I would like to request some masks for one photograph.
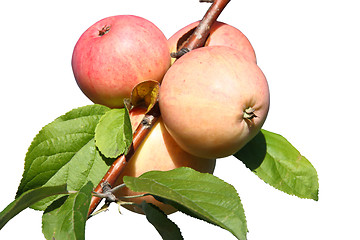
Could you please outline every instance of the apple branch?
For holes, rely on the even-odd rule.
[[[102,193],[104,189],[103,188],[104,183],[106,182],[112,186],[114,185],[116,181],[123,171],[125,167],[149,132],[160,116],[160,111],[158,101],[145,116],[143,120],[134,133],[133,137],[133,141],[129,151],[126,155],[122,155],[116,159],[110,168],[94,190],[95,193]],[[172,53],[172,57],[178,58],[190,51],[199,47],[203,47],[209,34],[211,27],[230,0],[200,0],[200,2],[211,2],[212,4],[195,30],[184,43],[180,51],[176,53]],[[95,194],[91,200],[88,215],[89,217],[101,201],[99,194]]]
[[[158,101],[152,108],[145,116],[135,131],[133,137],[133,141],[129,151],[126,155],[122,155],[115,160],[105,175],[94,190],[95,193],[103,193],[103,185],[106,181],[110,186],[113,186],[118,178],[120,176],[128,162],[134,154],[137,149],[150,131],[152,127],[156,122],[160,116],[160,111]],[[91,200],[89,209],[88,216],[93,212],[100,202],[101,198],[94,195]]]
[[[190,36],[183,44],[183,45],[179,51],[171,54],[172,58],[179,58],[188,52],[194,49],[204,46],[210,31],[212,24],[216,21],[218,17],[226,6],[231,0],[200,0],[200,2],[211,2],[212,4],[195,30]]]

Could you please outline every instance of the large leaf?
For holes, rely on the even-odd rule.
[[[156,229],[161,236],[163,240],[182,240],[183,238],[181,234],[180,230],[177,225],[168,218],[167,215],[154,205],[150,203],[144,201],[141,203],[141,207],[145,214],[147,219]]]
[[[69,190],[78,190],[89,181],[95,184],[99,182],[109,167],[110,163],[105,161],[96,148],[94,138],[96,126],[103,115],[111,109],[100,105],[91,105],[75,109],[60,117],[44,127],[34,139],[26,155],[25,162],[25,167],[22,179],[18,189],[17,196],[29,190],[43,186],[53,186],[63,184],[67,184]],[[36,209],[44,210],[56,197],[44,199],[31,207]]]
[[[66,185],[61,185],[59,186],[45,187],[41,187],[36,189],[30,190],[22,194],[6,207],[0,214],[0,230],[2,229],[5,224],[19,213],[28,207],[40,200],[53,195],[62,194],[66,194],[68,193]]]
[[[136,192],[146,192],[159,197],[170,200],[169,203],[174,202],[176,206],[181,205],[180,210],[184,212],[201,219],[219,226],[229,231],[239,239],[246,239],[247,228],[244,211],[239,197],[234,187],[220,179],[210,174],[201,173],[189,168],[182,167],[174,170],[162,172],[163,171],[153,171],[145,173],[137,178],[125,176],[124,181],[127,187]]]
[[[61,198],[53,202],[44,212],[42,219],[42,225],[43,233],[46,239],[51,240],[55,239],[60,240],[85,240],[85,226],[91,198],[92,195],[93,185],[90,181],[76,193]]]
[[[306,198],[318,200],[318,190],[319,188],[317,172],[311,163],[293,146],[282,136],[262,129],[261,132],[243,148],[233,156],[239,159],[262,180],[274,187],[288,194],[297,196],[301,198]]]
[[[108,158],[115,158],[127,151],[132,142],[132,129],[129,114],[126,107],[119,109],[113,109],[104,114],[100,120],[95,130],[95,137],[96,145],[104,156]]]

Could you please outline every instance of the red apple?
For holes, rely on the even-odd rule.
[[[170,134],[181,148],[193,155],[204,158],[217,158],[229,156],[239,150],[258,133],[266,118],[269,107],[269,91],[266,78],[255,62],[251,61],[236,49],[224,46],[209,46],[193,50],[178,59],[170,68],[165,75],[160,90],[159,103],[163,121]]]
[[[228,24],[221,22],[216,21],[211,27],[209,36],[204,46],[215,46],[219,45],[231,47],[238,50],[243,53],[244,57],[245,56],[256,63],[256,56],[253,48],[247,37],[238,29]],[[181,49],[177,49],[178,40],[185,34],[191,30],[196,28],[199,23],[199,20],[183,28],[178,31],[168,39],[170,50],[170,52],[175,52]],[[172,62],[176,61],[172,58]]]
[[[78,85],[87,97],[95,103],[102,104],[112,108],[123,107],[123,99],[129,97],[134,86],[138,83],[145,80],[155,80],[160,82],[170,65],[170,55],[167,40],[163,33],[151,22],[143,18],[130,15],[120,15],[118,16],[108,17],[97,22],[85,31],[77,42],[73,52],[72,61],[73,72]]]

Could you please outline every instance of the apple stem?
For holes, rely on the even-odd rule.
[[[128,162],[147,135],[160,116],[160,111],[158,102],[156,102],[150,111],[145,116],[143,120],[134,133],[133,137],[133,141],[129,151],[126,155],[122,155],[115,160],[103,178],[94,190],[94,192],[99,194],[94,194],[91,199],[88,217],[91,215],[100,202],[102,198],[97,196],[107,189],[103,189],[104,183],[113,186],[118,178],[120,176]],[[175,54],[177,58],[194,49],[204,46],[212,25],[225,7],[231,0],[200,0],[200,2],[211,2],[212,4],[195,30],[186,41],[181,50]],[[104,26],[102,30],[98,33],[104,35],[110,30],[110,26]]]
[[[194,49],[204,46],[208,36],[210,33],[210,29],[213,24],[226,6],[231,0],[200,0],[200,2],[208,2],[212,3],[212,4],[198,25],[195,30],[185,42],[180,50],[171,54],[171,57],[175,58],[179,58],[188,52]]]

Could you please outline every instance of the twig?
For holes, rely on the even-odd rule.
[[[204,46],[210,31],[212,24],[216,21],[218,17],[226,6],[231,0],[200,0],[200,2],[212,2],[212,4],[195,30],[189,38],[185,41],[183,45],[179,51],[171,54],[172,58],[179,58],[188,52],[194,49]]]
[[[157,102],[150,111],[145,115],[143,120],[137,128],[133,136],[133,141],[129,151],[126,155],[122,155],[114,161],[112,165],[107,172],[103,178],[94,190],[94,192],[99,193],[103,193],[103,183],[106,182],[112,186],[114,185],[116,181],[123,171],[127,163],[131,158],[134,154],[136,150],[140,145],[150,131],[153,126],[160,116],[160,112],[159,107]],[[90,207],[89,211],[88,216],[93,212],[100,202],[102,198],[95,196],[93,196],[90,203]]]

